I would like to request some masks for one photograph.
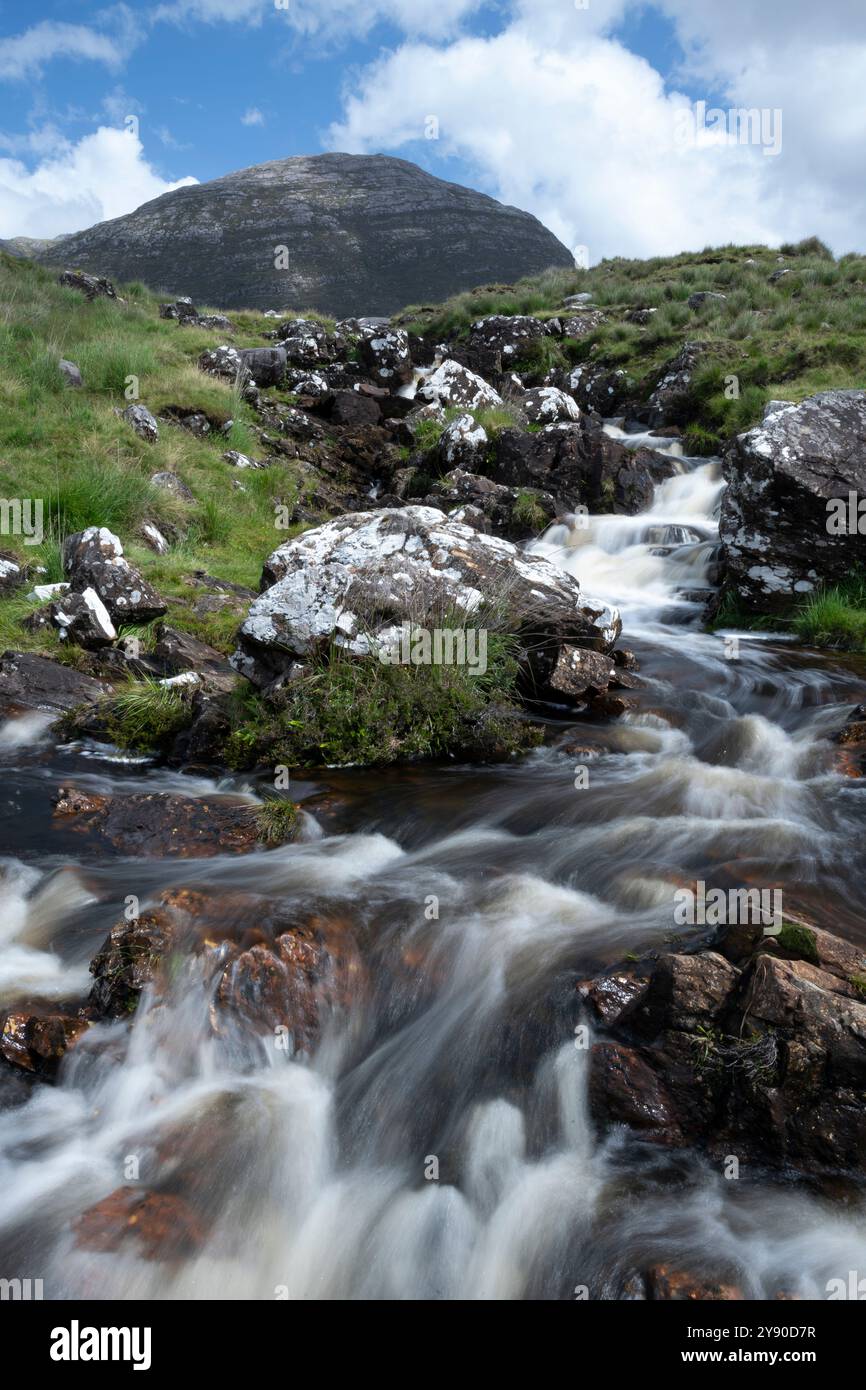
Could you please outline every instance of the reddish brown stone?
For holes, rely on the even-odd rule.
[[[127,1241],[133,1241],[144,1258],[154,1260],[172,1259],[194,1253],[203,1243],[204,1233],[199,1219],[186,1201],[177,1195],[144,1191],[131,1187],[121,1187],[88,1209],[73,1223],[77,1247],[92,1251],[115,1252]]]
[[[664,1265],[658,1265],[649,1270],[647,1274],[649,1297],[654,1300],[673,1301],[739,1301],[745,1299],[742,1290],[736,1285],[719,1281],[689,1272],[672,1269]]]
[[[0,1053],[10,1063],[30,1072],[45,1074],[53,1074],[65,1053],[90,1026],[86,1019],[57,1012],[26,1006],[6,1014],[0,1034]]]

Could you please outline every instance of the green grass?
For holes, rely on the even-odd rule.
[[[455,297],[440,306],[410,307],[397,317],[404,325],[437,341],[464,337],[475,320],[486,315],[526,313],[545,319],[562,312],[565,296],[588,291],[607,319],[587,337],[576,341],[549,338],[528,344],[521,367],[531,371],[587,360],[604,367],[622,367],[638,384],[637,396],[646,398],[666,365],[687,340],[709,343],[709,359],[697,376],[678,420],[696,453],[718,452],[732,435],[760,422],[767,399],[800,400],[823,389],[861,387],[866,373],[866,256],[852,255],[836,260],[816,237],[783,248],[791,273],[772,286],[769,281],[781,253],[763,246],[708,248],[700,252],[646,260],[608,259],[589,270],[554,270],[510,285],[487,286]],[[700,289],[723,293],[727,300],[707,302],[694,311],[687,306],[689,296]],[[656,308],[650,324],[642,328],[627,321],[628,310],[637,307]],[[725,395],[725,377],[737,376],[737,394]]]
[[[282,706],[275,711],[255,696],[238,699],[236,723],[226,751],[229,766],[244,767],[284,764],[292,767],[349,764],[380,765],[408,759],[433,759],[451,756],[502,758],[540,743],[541,731],[517,713],[515,689],[518,669],[510,640],[500,634],[488,632],[487,672],[474,676],[466,667],[439,665],[387,665],[375,659],[353,660],[334,647],[327,657],[311,663],[304,675],[291,683]]]
[[[178,733],[191,723],[190,705],[177,688],[160,685],[157,681],[141,680],[132,683],[124,690],[101,703],[100,711],[104,718],[106,732],[113,743],[122,748],[150,751],[164,751],[169,747]]]
[[[256,820],[259,840],[268,845],[278,845],[287,843],[296,837],[298,826],[298,808],[296,804],[284,798],[274,796],[266,798],[256,812]]]
[[[6,477],[15,479],[15,495],[43,499],[46,545],[26,548],[19,537],[3,536],[0,544],[30,566],[44,564],[49,572],[32,578],[48,583],[63,578],[59,547],[64,537],[91,524],[105,525],[118,534],[126,552],[169,602],[171,620],[209,641],[216,635],[222,648],[228,645],[226,627],[237,625],[237,615],[199,620],[188,610],[202,591],[191,590],[188,577],[197,569],[256,589],[265,555],[294,533],[275,530],[275,502],[291,502],[300,491],[300,473],[289,459],[243,478],[244,493],[230,486],[235,475],[221,456],[230,447],[249,453],[263,452],[253,429],[257,418],[230,385],[200,373],[196,365],[199,352],[224,340],[218,333],[159,319],[157,298],[140,285],[118,288],[127,304],[100,299],[89,304],[80,293],[58,286],[56,273],[25,260],[0,255],[0,457]],[[215,431],[201,440],[175,425],[160,421],[160,441],[152,445],[138,438],[119,414],[129,403],[125,390],[130,377],[137,378],[139,400],[157,415],[172,406],[206,413]],[[23,636],[17,622],[31,609],[17,598],[0,600],[0,629],[9,645],[58,654],[54,635]],[[232,312],[235,331],[230,340],[241,346],[259,346],[274,322],[254,312]],[[154,472],[176,472],[192,491],[196,502],[187,505],[149,482]],[[138,530],[145,519],[154,522],[172,543],[169,555],[162,558],[138,543]],[[66,387],[57,365],[61,356],[79,364],[85,382],[81,391]],[[218,425],[235,421],[228,436],[218,433]]]
[[[793,619],[793,626],[800,637],[811,645],[866,651],[866,576],[854,574],[845,585],[824,589],[808,599]]]

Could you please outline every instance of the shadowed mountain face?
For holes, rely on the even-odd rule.
[[[192,296],[196,301],[225,308],[313,308],[339,316],[390,313],[409,303],[436,300],[489,281],[508,281],[555,266],[574,265],[569,251],[533,216],[466,188],[437,179],[409,162],[385,156],[359,156],[336,153],[268,162],[204,184],[171,191],[129,214],[68,237],[37,254],[41,261],[90,271],[125,281],[142,280],[156,290]]]

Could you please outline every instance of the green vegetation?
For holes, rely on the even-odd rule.
[[[361,662],[348,658],[336,647],[288,686],[283,705],[275,709],[254,695],[238,701],[236,725],[227,745],[227,762],[238,768],[277,763],[293,766],[383,764],[409,759],[429,759],[451,755],[497,759],[539,744],[542,732],[514,709],[518,666],[509,639],[490,631],[487,640],[487,671],[474,676],[466,665],[389,665],[374,659]]]
[[[818,965],[819,959],[815,932],[800,924],[783,921],[781,932],[774,939],[784,951],[793,956]]]
[[[532,491],[523,489],[518,492],[512,512],[514,520],[532,532],[537,534],[544,530],[548,524],[549,519]]]
[[[233,472],[221,457],[227,448],[255,451],[254,414],[230,385],[199,372],[196,362],[201,351],[227,340],[211,331],[158,318],[157,298],[139,285],[119,289],[127,303],[98,298],[89,304],[81,293],[58,285],[56,273],[28,261],[0,255],[0,462],[7,477],[15,478],[15,495],[44,499],[45,546],[25,547],[20,537],[3,537],[1,544],[29,567],[45,566],[49,573],[31,576],[47,583],[62,578],[58,546],[65,536],[92,524],[106,525],[120,535],[128,558],[142,569],[171,604],[169,619],[225,650],[229,623],[222,613],[194,618],[188,576],[198,569],[250,587],[257,586],[263,557],[295,531],[274,532],[275,503],[292,503],[301,489],[296,465],[287,460],[243,477],[244,492],[231,487]],[[160,421],[160,439],[154,445],[141,440],[118,414],[128,403],[125,393],[132,377],[137,378],[138,399],[157,416],[171,407],[204,413],[213,425],[211,434],[199,439],[177,425]],[[7,646],[41,648],[57,656],[59,647],[52,635],[24,635],[16,622],[33,608],[16,599],[0,601],[0,631]],[[273,321],[245,310],[231,315],[235,330],[228,340],[240,346],[259,346]],[[192,491],[195,501],[189,505],[149,482],[156,472],[175,472]],[[172,543],[168,556],[157,556],[135,537],[144,520],[152,521]],[[82,371],[84,389],[69,388],[57,367],[61,357],[74,361]],[[229,420],[235,421],[228,436],[218,429]]]
[[[266,798],[256,812],[256,820],[259,840],[268,845],[279,845],[291,841],[297,833],[298,825],[298,808],[296,804],[287,799],[275,796]]]
[[[690,446],[700,453],[716,452],[730,436],[758,422],[768,399],[800,400],[820,390],[861,386],[866,375],[866,256],[849,255],[837,261],[816,237],[775,252],[763,246],[708,248],[702,252],[645,260],[610,259],[589,270],[552,270],[510,286],[494,285],[456,296],[435,309],[407,309],[397,318],[407,327],[441,341],[464,335],[476,319],[493,314],[531,314],[543,319],[563,313],[565,297],[587,291],[606,320],[579,340],[547,338],[527,346],[526,370],[589,360],[595,365],[625,369],[645,395],[686,340],[709,343],[708,361],[698,370],[679,420]],[[687,298],[700,290],[727,296],[690,309]],[[646,326],[630,322],[627,315],[635,308],[655,309]],[[791,272],[772,284],[769,277],[779,268]],[[737,376],[736,393],[728,378]]]
[[[793,619],[793,626],[803,640],[817,646],[830,646],[859,651],[866,651],[866,575],[854,574],[844,585],[822,590],[807,601]]]
[[[97,718],[101,717],[107,737],[119,747],[146,751],[165,751],[170,747],[177,734],[191,723],[191,708],[178,688],[161,685],[158,681],[145,679],[131,683],[122,691],[103,702],[98,708]]]

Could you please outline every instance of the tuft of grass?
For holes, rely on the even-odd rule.
[[[107,735],[118,747],[149,751],[164,751],[191,721],[190,706],[178,689],[161,685],[155,680],[144,679],[132,683],[124,690],[103,702],[100,707]]]
[[[512,515],[515,521],[534,534],[540,533],[548,524],[548,518],[534,493],[529,490],[523,489],[519,491],[512,510]]]
[[[275,710],[255,696],[238,702],[235,726],[227,745],[226,756],[230,766],[247,767],[277,762],[296,767],[322,765],[383,765],[400,760],[463,757],[474,759],[505,758],[539,744],[542,734],[516,708],[517,661],[509,638],[488,631],[486,673],[473,675],[467,667],[456,665],[389,665],[371,657],[352,659],[336,647],[309,665],[306,671],[286,688],[281,706]]]
[[[829,646],[852,650],[866,651],[866,578],[862,575],[853,575],[844,585],[824,589],[807,600],[793,619],[794,627],[803,640],[818,646]]]
[[[265,799],[255,813],[259,839],[264,843],[270,845],[278,845],[286,843],[294,839],[297,833],[299,817],[297,805],[287,799],[274,796]]]

